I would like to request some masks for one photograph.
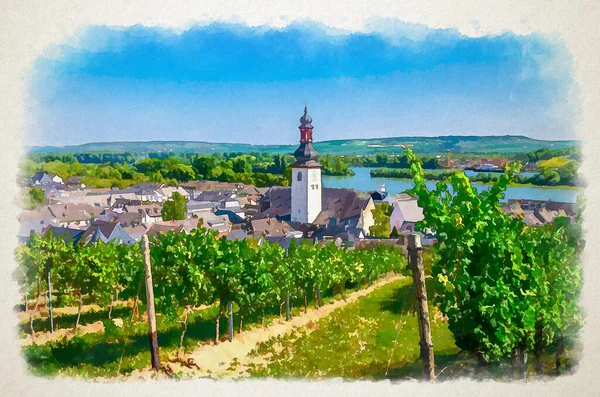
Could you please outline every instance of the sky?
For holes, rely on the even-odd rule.
[[[538,35],[519,36],[511,33],[473,38],[464,36],[452,29],[434,29],[395,20],[373,21],[365,32],[343,31],[312,22],[295,22],[284,28],[252,27],[236,24],[215,23],[179,31],[158,28],[90,26],[62,45],[52,48],[35,62],[30,78],[30,120],[28,144],[62,146],[92,142],[174,140],[264,144],[292,144],[299,140],[298,124],[306,102],[313,121],[315,141],[342,139],[405,136],[476,135],[522,135],[540,139],[577,139],[574,133],[577,113],[570,55],[560,41],[553,37]]]

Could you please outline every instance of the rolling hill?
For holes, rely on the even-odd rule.
[[[477,155],[492,154],[508,155],[533,151],[544,148],[555,149],[577,146],[581,143],[576,140],[566,140],[560,141],[538,140],[522,136],[444,136],[440,137],[403,137],[323,141],[313,143],[316,149],[320,154],[343,155],[370,155],[379,153],[398,154],[403,153],[402,145],[409,146],[418,154],[436,154],[445,153],[448,149],[457,154],[473,154]],[[198,153],[202,154],[232,152],[247,152],[292,153],[298,145],[261,145],[183,141],[151,141],[149,142],[99,142],[60,147],[54,146],[34,146],[26,148],[31,153],[52,153],[57,154],[78,153],[109,152],[113,153],[126,152],[141,154],[165,152],[178,153]]]

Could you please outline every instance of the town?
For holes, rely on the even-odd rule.
[[[25,244],[33,232],[42,235],[51,233],[79,244],[91,244],[98,241],[131,244],[140,241],[143,235],[154,236],[160,233],[187,233],[200,227],[214,230],[227,239],[265,239],[288,247],[292,239],[304,239],[334,241],[337,245],[354,246],[372,242],[384,242],[401,246],[406,244],[405,237],[414,232],[420,233],[424,244],[433,244],[436,240],[435,230],[425,227],[421,230],[416,227],[423,219],[423,210],[419,207],[417,198],[406,193],[388,194],[383,183],[376,191],[364,192],[352,189],[330,188],[323,185],[319,153],[314,149],[312,120],[305,106],[300,122],[300,145],[294,153],[295,161],[291,166],[291,186],[257,187],[251,184],[202,180],[183,182],[175,186],[154,182],[147,182],[124,188],[88,188],[80,177],[72,176],[65,180],[55,174],[38,172],[27,181],[28,186],[22,189],[25,196],[32,188],[41,189],[44,195],[38,207],[22,211],[20,215],[19,241]],[[559,217],[574,219],[580,211],[575,203],[523,199],[509,199],[504,206],[505,212],[520,218],[529,226],[543,226]],[[485,160],[479,169],[497,171],[506,161],[496,165],[490,160]],[[176,211],[166,211],[167,207],[175,207]],[[471,163],[466,162],[462,168],[468,168]]]

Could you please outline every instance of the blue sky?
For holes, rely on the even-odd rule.
[[[102,141],[187,140],[265,144],[288,144],[298,141],[298,122],[306,99],[313,121],[315,140],[400,136],[478,135],[522,135],[545,139],[573,139],[577,110],[573,104],[570,57],[561,43],[553,38],[537,35],[519,36],[509,33],[492,37],[468,38],[451,29],[431,30],[424,26],[392,21],[372,23],[370,33],[352,33],[333,29],[312,22],[296,23],[281,29],[225,24],[197,26],[183,32],[137,26],[129,28],[89,27],[65,44],[52,49],[35,63],[30,79],[31,117],[29,145],[63,145]]]

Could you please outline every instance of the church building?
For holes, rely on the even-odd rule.
[[[351,189],[343,189],[323,188],[321,177],[323,166],[317,162],[319,155],[313,147],[313,129],[312,120],[305,106],[303,115],[300,119],[300,145],[294,153],[296,160],[291,166],[291,187],[271,187],[258,202],[259,206],[259,213],[253,217],[253,224],[261,220],[270,220],[268,224],[272,226],[265,234],[273,236],[286,234],[283,229],[298,230],[313,230],[318,236],[333,235],[347,239],[349,234],[365,236],[370,234],[370,227],[374,225],[372,210],[376,208],[370,195]]]
[[[294,153],[296,160],[292,165],[291,221],[303,223],[312,223],[317,217],[322,209],[321,167],[323,166],[317,162],[318,154],[312,145],[312,118],[308,115],[306,106],[305,104],[304,114],[300,119],[300,145]]]

